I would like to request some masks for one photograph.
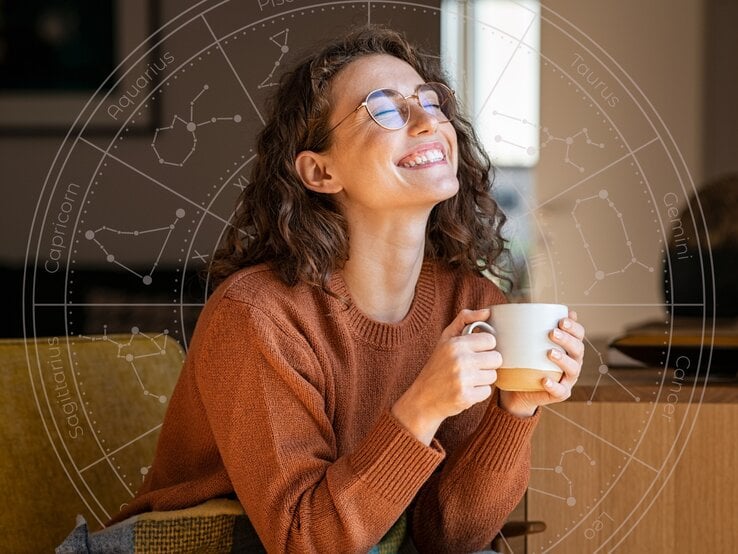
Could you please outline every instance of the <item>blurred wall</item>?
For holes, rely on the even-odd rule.
[[[738,173],[738,74],[738,3],[734,0],[709,0],[706,4],[706,16],[704,82],[705,86],[704,101],[704,137],[703,146],[704,176],[707,180],[727,173]]]
[[[733,104],[738,95],[737,58],[738,3],[727,0],[650,0],[646,3],[633,0],[604,0],[596,2],[577,0],[545,0],[543,15],[555,22],[559,16],[581,31],[583,40],[598,44],[609,57],[603,63],[614,71],[625,71],[633,80],[628,86],[652,103],[653,112],[660,114],[696,184],[710,176],[738,168],[737,111]],[[64,136],[60,135],[0,136],[1,183],[7,199],[0,223],[0,266],[24,263],[31,223],[45,178]],[[610,334],[635,321],[660,315],[661,282],[657,274],[662,255],[652,243],[645,242],[637,260],[655,271],[626,274],[624,279],[608,279],[607,288],[597,285],[585,299],[580,293],[591,286],[592,275],[582,275],[580,282],[568,275],[562,300],[580,305],[592,333]],[[550,237],[567,237],[562,227],[570,228],[572,207],[557,200],[547,201],[580,175],[572,165],[562,163],[562,150],[553,142],[544,149],[536,172],[537,200],[548,202],[535,215],[553,264],[567,264],[580,268],[587,253],[581,250],[564,251]],[[558,126],[561,136],[571,135],[584,126],[576,119],[582,108],[582,99],[562,92],[560,75],[542,67],[541,89],[542,97],[541,121]],[[607,73],[595,74],[593,60],[583,52],[572,49],[565,34],[552,26],[542,26],[542,54],[575,62],[574,54],[585,56],[578,62],[591,66],[589,75],[607,81]],[[408,30],[413,37],[437,45],[438,29],[429,27],[426,19],[395,13],[385,19]],[[622,177],[616,173],[598,175],[597,189],[621,190],[618,209],[643,206],[639,195],[623,192]],[[165,118],[190,100],[190,91],[174,87],[162,96],[162,111]],[[149,156],[150,136],[128,136],[121,148],[135,161],[137,156]],[[635,288],[639,290],[638,307],[606,312],[585,304],[618,302]],[[182,12],[187,7],[172,0],[160,2],[162,23]],[[126,226],[137,228],[146,227],[146,209],[127,212]],[[652,231],[636,211],[629,226],[634,236],[641,236]],[[79,252],[77,261],[104,266],[100,253],[93,250]],[[583,158],[595,168],[598,151],[574,150],[574,163]],[[340,29],[343,21],[332,24],[328,20],[318,29],[302,30],[327,35]],[[641,128],[643,117],[635,113],[624,130],[625,134]],[[184,188],[197,186],[196,176],[185,171],[178,182]],[[162,263],[177,264],[176,253],[165,252]],[[651,179],[669,182],[674,176],[650,172]],[[593,142],[604,141],[606,153],[613,144],[610,136],[600,139],[592,135]],[[257,2],[243,4],[245,11],[254,12]],[[600,248],[600,253],[607,263],[608,248]],[[298,24],[292,31],[298,36],[301,30]],[[117,205],[111,204],[109,210],[115,212]]]
[[[0,336],[23,336],[23,331],[34,336],[127,332],[135,328],[170,332],[185,344],[206,296],[201,274],[227,227],[237,198],[250,175],[255,135],[263,128],[269,100],[282,72],[326,40],[367,22],[385,24],[402,32],[436,58],[440,48],[440,0],[416,3],[316,2],[310,0],[188,1],[127,0],[115,3],[118,13],[115,38],[124,63],[110,81],[122,79],[114,91],[82,92],[80,105],[71,109],[63,94],[49,94],[44,109],[11,107],[7,96],[0,99],[0,162],[3,190],[8,201],[0,221],[0,287],[4,292],[0,305],[6,317],[0,321]],[[44,28],[54,36],[76,28],[86,39],[84,3],[71,1],[25,6],[33,13],[32,29]],[[31,252],[25,290],[25,322],[22,317],[22,271],[27,249]],[[23,47],[19,56],[6,56],[23,67],[34,65],[22,57],[34,49]],[[38,32],[17,33],[16,46]],[[84,49],[76,48],[69,60],[84,59]],[[79,114],[79,132],[65,133]],[[35,121],[49,129],[45,132],[29,127]],[[150,9],[155,11],[150,28],[145,21]],[[48,21],[52,12],[50,31],[37,21]],[[8,131],[7,120],[15,121],[16,128]],[[0,31],[0,56],[4,36]]]
[[[548,284],[566,274],[565,284],[558,280],[557,298],[578,308],[591,335],[613,335],[632,323],[654,318],[663,319],[663,244],[670,231],[668,222],[653,215],[663,209],[664,199],[673,186],[677,203],[682,205],[691,185],[689,175],[698,185],[707,174],[733,163],[731,156],[707,152],[718,138],[707,134],[720,128],[722,143],[736,148],[735,132],[705,119],[720,112],[736,112],[729,97],[714,90],[722,81],[735,80],[735,68],[730,77],[726,76],[728,65],[736,66],[735,52],[715,45],[733,42],[735,34],[726,22],[718,26],[725,36],[717,36],[713,28],[706,29],[708,3],[701,0],[627,0],[588,2],[573,0],[545,0],[543,14],[560,25],[542,25],[542,56],[558,61],[558,71],[542,65],[541,84],[541,121],[568,141],[545,145],[536,172],[536,218],[540,230],[537,256],[551,257]],[[706,71],[710,48],[725,50],[719,79]],[[705,100],[709,95],[722,104],[705,111]],[[552,288],[542,287],[543,293],[552,295]],[[558,17],[570,22],[569,28]]]
[[[436,10],[415,8],[413,3],[377,6],[368,14],[365,3],[326,3],[323,8],[300,10],[302,6],[313,6],[318,3],[306,0],[251,0],[247,2],[223,2],[224,8],[207,12],[215,31],[242,25],[250,32],[252,23],[256,21],[258,39],[242,38],[241,43],[231,42],[227,49],[242,79],[253,89],[257,104],[261,107],[271,89],[258,87],[273,67],[275,45],[269,35],[289,27],[289,51],[274,76],[276,81],[281,70],[308,52],[310,47],[347,29],[368,22],[386,24],[406,33],[411,40],[436,53],[440,47],[440,19]],[[0,266],[22,264],[25,258],[31,224],[44,182],[66,133],[66,129],[52,134],[16,134],[0,133],[0,182],[9,202],[0,220]],[[206,79],[223,86],[199,99],[196,114],[225,109],[225,105],[241,103],[243,112],[250,110],[239,87],[232,90],[233,75],[211,62],[195,68],[163,91],[158,101],[161,118],[159,126],[170,125],[174,113],[186,113],[194,94]],[[175,18],[184,29],[175,33],[161,46],[161,54],[169,48],[187,51],[200,48],[212,39],[198,18],[188,22],[188,9],[196,6],[195,13],[203,9],[202,2],[156,1],[159,20],[153,28],[163,26]],[[225,165],[204,151],[205,144],[201,141],[200,150],[177,175],[172,168],[167,182],[180,190],[195,191],[209,185],[204,176],[210,178]],[[151,161],[152,133],[126,133],[117,153],[135,167],[146,170]],[[125,226],[130,229],[150,227],[147,217],[149,211],[164,211],[161,206],[140,203],[140,209],[128,211]],[[223,145],[240,141],[242,149],[247,150],[243,132],[213,126],[202,130],[202,134],[218,138]],[[109,267],[97,251],[79,249],[75,261],[94,266]],[[134,263],[148,263],[148,255],[131,243],[123,255]],[[98,196],[96,213],[122,209],[116,202]],[[132,52],[141,40],[135,37],[118,37],[125,53]],[[178,264],[178,250],[166,250],[161,263]],[[128,0],[142,11],[152,3],[145,0]],[[66,171],[74,174],[77,160],[73,155]],[[73,121],[78,113],[59,114],[59,119]],[[427,7],[440,6],[440,0],[428,0],[423,3]],[[65,104],[60,101],[54,113],[64,110]],[[230,207],[235,201],[235,193],[226,201]],[[101,146],[108,137],[102,134],[98,136]],[[8,105],[0,102],[0,110],[8,110]],[[276,37],[276,43],[285,37]]]

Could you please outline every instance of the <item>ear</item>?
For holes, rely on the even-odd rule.
[[[334,194],[342,190],[342,187],[329,169],[328,164],[330,159],[328,156],[307,150],[297,154],[295,161],[295,168],[305,187],[315,192],[327,194]]]

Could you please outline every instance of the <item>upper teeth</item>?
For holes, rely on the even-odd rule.
[[[444,159],[444,155],[442,151],[438,149],[428,150],[416,155],[414,158],[409,158],[401,164],[404,167],[412,167],[423,164],[433,162],[439,161]]]

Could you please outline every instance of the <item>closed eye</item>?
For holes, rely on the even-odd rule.
[[[396,108],[390,108],[388,109],[375,112],[374,113],[375,117],[381,117],[390,114],[395,114],[399,112]]]

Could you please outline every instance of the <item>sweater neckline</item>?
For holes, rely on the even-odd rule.
[[[355,336],[376,347],[389,349],[400,346],[419,333],[428,321],[432,320],[432,313],[436,296],[436,271],[435,264],[428,260],[424,260],[421,269],[416,285],[414,297],[409,310],[401,322],[393,323],[380,322],[369,317],[356,306],[340,270],[335,272],[331,278],[331,288],[340,298],[345,299],[346,303],[338,301],[340,317],[345,319]]]

